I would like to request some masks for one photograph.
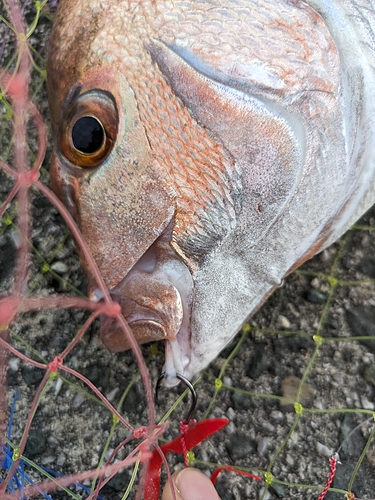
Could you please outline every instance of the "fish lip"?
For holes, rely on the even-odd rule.
[[[121,324],[108,317],[101,317],[100,336],[103,343],[110,352],[121,352],[130,349],[132,345],[127,333],[122,328]],[[160,323],[149,320],[145,321],[139,320],[140,321],[127,322],[138,344],[142,344],[150,342],[164,339],[166,335],[165,329]],[[148,334],[141,334],[145,329]],[[155,333],[153,336],[151,332]]]
[[[119,303],[121,307],[122,314],[130,328],[138,344],[142,344],[160,340],[175,339],[177,335],[183,320],[183,310],[180,296],[178,290],[172,286],[162,295],[163,302],[152,296],[152,286],[148,296],[141,296],[138,301],[130,298],[126,295],[126,287],[129,283],[125,282],[125,289],[123,294],[119,295],[118,291],[110,291],[113,300]],[[112,352],[119,352],[131,348],[131,343],[126,333],[121,325],[116,318],[111,318],[103,316],[101,318],[100,336],[105,346]],[[139,278],[136,274],[135,279]]]
[[[109,291],[112,299],[120,304],[122,313],[130,328],[138,344],[161,340],[171,341],[182,340],[185,347],[190,345],[190,319],[193,289],[193,279],[188,267],[170,246],[172,231],[171,225],[149,248],[137,261],[130,271]],[[130,348],[131,344],[126,333],[116,319],[102,316],[101,320],[100,335],[105,346],[112,352],[119,352]]]

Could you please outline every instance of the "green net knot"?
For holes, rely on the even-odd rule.
[[[18,448],[14,448],[12,455],[12,460],[13,462],[19,459],[20,455],[20,449]]]
[[[117,415],[113,414],[112,417],[112,423],[114,426],[118,425],[120,420],[119,419]]]
[[[218,378],[216,378],[215,381],[215,388],[216,390],[220,390],[221,389],[223,384],[222,380],[221,380]]]
[[[4,115],[3,116],[5,120],[10,120],[13,116],[13,111],[11,107],[8,107]],[[8,101],[3,101],[6,102]]]
[[[41,272],[44,273],[48,272],[50,269],[50,267],[48,263],[44,263],[41,267]]]
[[[300,403],[296,402],[294,404],[294,408],[297,415],[302,415],[303,411],[303,407]]]
[[[242,329],[244,333],[246,333],[250,332],[251,328],[249,324],[247,322],[243,327]]]
[[[9,214],[5,214],[3,218],[3,221],[6,226],[7,226],[11,225],[13,221],[12,220],[11,216]]]
[[[273,481],[273,476],[271,472],[265,472],[264,476],[266,484],[269,485],[271,485]]]
[[[193,451],[191,450],[189,451],[187,451],[186,455],[187,461],[189,465],[189,466],[193,465],[195,460],[195,455]]]
[[[324,339],[322,336],[318,335],[314,335],[313,338],[314,341],[319,345],[323,343]]]
[[[334,276],[329,276],[328,279],[328,281],[331,287],[335,287],[339,284],[339,280],[333,277]]]
[[[36,0],[35,5],[37,11],[41,11],[42,10],[42,6],[40,1],[38,0]]]

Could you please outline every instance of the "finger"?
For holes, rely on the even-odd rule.
[[[176,496],[176,500],[220,500],[220,499],[210,479],[203,473],[197,469],[193,468],[187,468],[172,474],[172,479]],[[162,500],[173,500],[170,482],[168,481],[163,491]]]

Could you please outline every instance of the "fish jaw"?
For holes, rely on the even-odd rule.
[[[119,284],[110,291],[113,299],[118,301],[121,305],[122,312],[139,344],[160,340],[166,340],[166,364],[169,377],[170,385],[177,385],[176,372],[183,374],[190,361],[191,339],[190,321],[194,286],[193,277],[188,268],[176,254],[170,246],[171,231],[167,230],[151,247]],[[121,327],[115,319],[102,318],[100,334],[103,342],[110,351],[116,352],[128,349],[130,344]]]
[[[153,278],[142,280],[143,277],[135,276],[135,282],[128,281],[124,294],[119,296],[112,291],[112,296],[120,302],[122,313],[139,344],[177,337],[182,321],[183,311],[180,294],[174,286],[164,280],[160,282]],[[130,343],[124,334],[121,326],[115,319],[103,317],[101,323],[100,336],[105,346],[112,352],[120,352],[130,348]],[[131,287],[133,283],[137,287]]]

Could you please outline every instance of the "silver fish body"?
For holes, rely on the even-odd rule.
[[[290,271],[333,242],[375,202],[375,7],[370,0],[254,0],[190,1],[60,0],[51,42],[48,65],[48,82],[54,141],[52,185],[76,219],[113,297],[120,302],[124,314],[138,341],[166,340],[166,381],[171,385],[176,384],[176,371],[189,379],[211,362]],[[129,347],[116,322],[107,319],[102,322],[101,335],[105,344],[115,352]],[[88,278],[94,290],[95,284],[87,268]]]

